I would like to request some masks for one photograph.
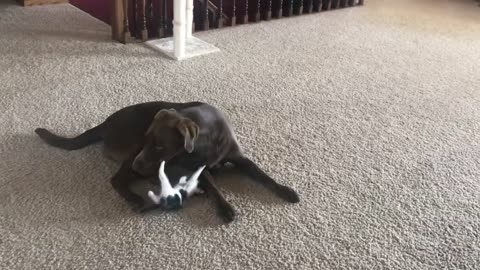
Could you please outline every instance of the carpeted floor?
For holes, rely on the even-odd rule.
[[[480,9],[474,1],[441,1],[434,6],[408,1],[371,1],[366,6],[197,34],[203,39],[220,47],[220,53],[179,63],[167,59],[139,44],[123,45],[110,41],[108,26],[69,5],[23,8],[10,1],[0,3],[0,269],[480,269]],[[61,134],[73,135],[98,123],[115,110],[130,104],[152,100],[188,101],[199,100],[215,104],[228,115],[246,152],[279,182],[293,187],[301,194],[302,202],[296,205],[285,204],[264,189],[240,176],[227,175],[218,179],[219,185],[238,213],[236,221],[227,226],[217,218],[212,204],[203,197],[192,199],[184,209],[175,213],[156,212],[145,215],[135,214],[110,186],[109,179],[118,167],[102,157],[100,148],[96,146],[73,152],[67,152],[47,146],[33,134],[35,127],[46,127]]]

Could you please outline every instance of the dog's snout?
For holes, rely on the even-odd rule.
[[[148,172],[151,166],[151,165],[147,162],[146,157],[143,149],[135,158],[132,164],[132,169],[138,173],[143,174]]]
[[[152,165],[146,163],[146,162],[138,160],[137,162],[137,160],[132,163],[132,170],[141,175],[148,176],[146,175],[154,174],[154,171]]]
[[[142,167],[144,167],[142,162],[140,162],[137,160],[135,160],[132,164],[132,168],[134,171],[141,172],[144,168]]]

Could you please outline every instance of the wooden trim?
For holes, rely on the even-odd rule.
[[[56,4],[67,3],[70,1],[66,0],[17,0],[18,3],[24,6],[43,5],[52,4]]]

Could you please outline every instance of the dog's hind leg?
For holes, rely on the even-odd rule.
[[[232,157],[228,158],[227,157],[226,161],[231,162],[237,168],[241,171],[246,173],[249,177],[258,182],[273,192],[286,201],[293,203],[296,203],[300,201],[298,194],[291,188],[280,184],[270,177],[251,160],[246,157],[242,155]]]
[[[81,134],[73,138],[68,138],[59,136],[43,128],[39,128],[35,129],[35,133],[37,133],[40,138],[48,144],[52,146],[67,150],[75,150],[80,149],[94,143],[98,142],[102,140],[102,125],[100,125],[88,130]]]

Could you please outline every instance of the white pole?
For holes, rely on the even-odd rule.
[[[194,7],[193,0],[186,0],[186,37],[187,39],[191,37],[192,36],[193,28],[193,11]]]
[[[173,22],[174,26],[174,54],[177,59],[183,58],[185,54],[186,33],[185,32],[186,20],[185,16],[186,6],[186,0],[174,0],[174,18]]]

